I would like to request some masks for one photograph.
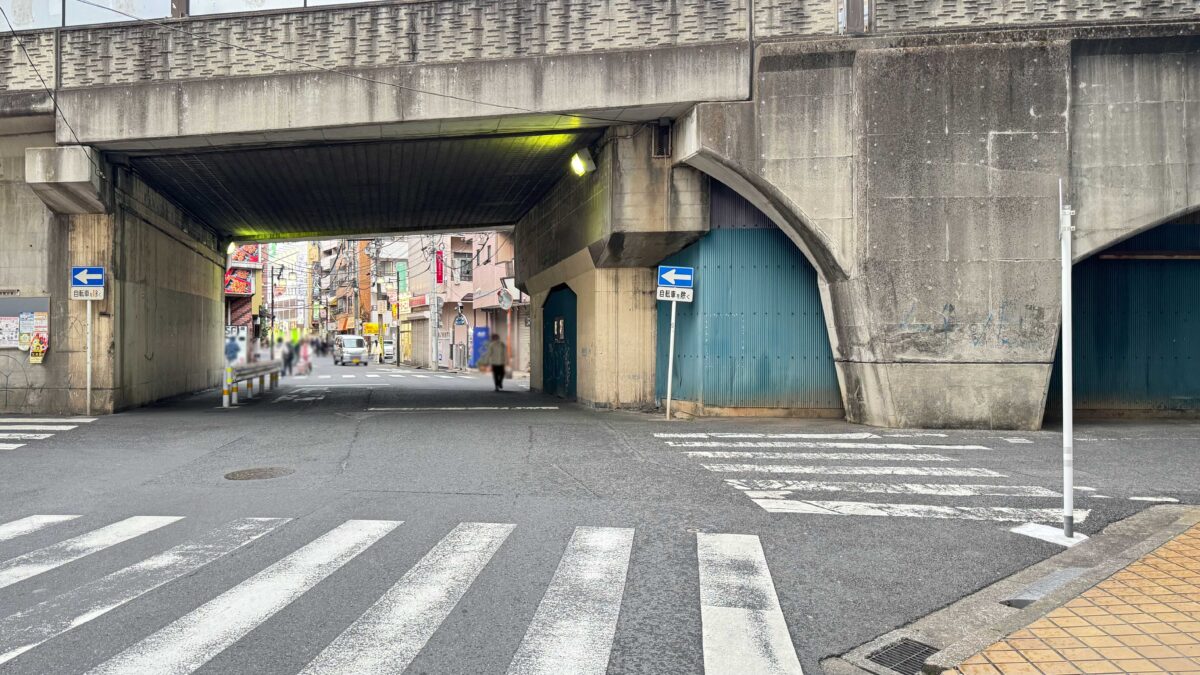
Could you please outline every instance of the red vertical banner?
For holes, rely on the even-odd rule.
[[[442,249],[435,252],[435,275],[437,284],[444,284],[444,257]]]

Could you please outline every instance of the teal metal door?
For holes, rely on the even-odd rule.
[[[543,305],[543,391],[570,400],[576,399],[577,372],[576,368],[577,296],[568,286],[558,286],[550,292]]]
[[[791,240],[754,207],[727,188],[714,182],[711,200],[711,232],[662,263],[696,268],[695,302],[678,304],[673,397],[709,407],[753,407],[811,411],[814,416],[832,416],[842,409],[840,390],[819,296],[816,271]],[[670,307],[660,301],[657,316],[657,397],[665,398]]]
[[[1200,294],[1200,224],[1172,223],[1138,235],[1077,264],[1074,271],[1075,408],[1084,411],[1133,412],[1176,411],[1200,412]],[[1048,400],[1049,418],[1061,418],[1061,351],[1056,357]]]

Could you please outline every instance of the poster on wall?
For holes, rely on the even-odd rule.
[[[259,244],[240,244],[233,252],[230,256],[229,267],[242,268],[251,268],[256,269],[262,267],[261,252],[261,248]]]
[[[19,316],[18,341],[18,348],[24,351],[29,350],[34,330],[34,312],[21,312]]]
[[[252,296],[255,290],[254,286],[255,274],[253,270],[247,269],[231,268],[225,272],[225,295],[240,296]]]
[[[30,364],[41,364],[50,347],[49,334],[49,316],[48,312],[33,312],[33,331],[30,343]]]
[[[15,349],[19,347],[19,317],[15,316],[7,316],[5,317],[0,317],[0,349]]]

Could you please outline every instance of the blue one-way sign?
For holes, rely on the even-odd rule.
[[[662,287],[681,288],[693,288],[694,268],[690,267],[674,266],[663,265],[658,267],[658,286]]]
[[[71,268],[71,286],[76,287],[100,287],[104,286],[104,268],[97,266],[81,266]]]

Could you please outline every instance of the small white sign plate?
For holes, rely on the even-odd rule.
[[[666,287],[660,286],[657,289],[657,300],[662,301],[692,302],[694,290],[691,288]]]
[[[70,287],[70,298],[73,300],[103,300],[105,293],[105,286],[81,287]]]

